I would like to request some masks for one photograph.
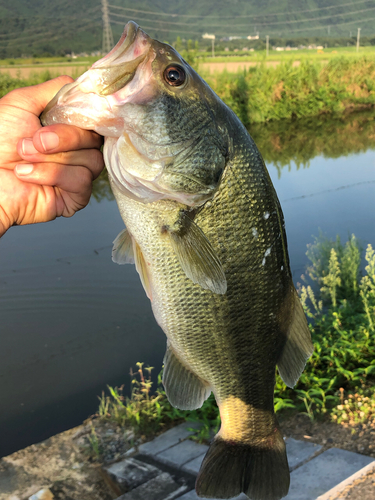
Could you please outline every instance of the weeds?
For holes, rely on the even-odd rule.
[[[262,63],[236,74],[224,72],[220,74],[204,75],[210,85],[224,102],[232,108],[245,124],[250,123],[259,123],[275,120],[316,116],[323,114],[341,113],[348,109],[352,110],[375,105],[374,83],[375,69],[375,59],[365,57],[354,59],[343,57],[335,57],[326,65],[310,60],[302,60],[299,66],[293,66],[293,60],[280,63],[277,67],[270,67]]]
[[[331,242],[320,235],[308,249],[307,254],[312,261],[303,280],[315,282],[316,291],[309,285],[301,287],[301,300],[305,311],[309,319],[315,349],[294,391],[298,399],[303,401],[303,407],[295,402],[295,408],[305,411],[312,417],[329,412],[339,403],[340,391],[353,392],[372,387],[375,373],[375,333],[373,328],[375,316],[375,256],[372,247],[368,245],[365,258],[367,263],[364,277],[360,277],[360,259],[361,247],[353,234],[343,247],[339,239]],[[293,392],[287,388],[278,380],[278,392],[292,398]]]
[[[156,391],[152,392],[151,367],[143,367],[143,363],[137,363],[137,370],[134,374],[131,370],[131,379],[132,389],[130,397],[123,396],[123,386],[119,388],[108,387],[109,395],[101,394],[98,416],[102,421],[109,421],[116,422],[119,426],[132,428],[136,436],[148,437],[153,435],[172,423],[187,421],[200,423],[199,429],[195,429],[193,439],[199,442],[203,442],[209,439],[213,431],[217,432],[220,422],[217,406],[212,394],[200,409],[189,411],[182,411],[170,405],[161,382],[162,373],[159,374]]]

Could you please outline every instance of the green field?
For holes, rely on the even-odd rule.
[[[314,49],[302,49],[286,51],[278,51],[270,49],[267,57],[265,50],[256,50],[253,52],[232,52],[215,52],[215,57],[211,57],[208,52],[202,51],[190,51],[190,56],[199,63],[245,62],[255,62],[260,63],[266,61],[275,61],[279,62],[296,61],[304,61],[308,60],[326,62],[338,56],[344,56],[350,58],[357,58],[364,55],[368,57],[375,57],[375,46],[360,47],[358,53],[355,46],[350,47],[339,47],[320,50]],[[91,66],[99,57],[94,56],[76,57],[76,58],[56,56],[57,57],[17,58],[12,58],[0,59],[0,68],[18,68],[43,67],[50,68],[75,65],[79,66],[86,65]],[[187,51],[182,51],[184,57],[186,58]]]

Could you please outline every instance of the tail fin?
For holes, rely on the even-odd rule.
[[[236,496],[243,492],[252,500],[278,500],[287,495],[289,488],[290,479],[289,470],[284,441],[279,431],[277,430],[278,435],[272,437],[270,447],[249,445],[224,440],[216,435],[202,463],[196,483],[196,492],[199,497],[207,498],[228,499]]]

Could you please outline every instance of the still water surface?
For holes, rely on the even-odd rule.
[[[155,374],[160,371],[165,348],[165,337],[155,322],[150,307],[133,266],[119,266],[111,262],[112,241],[124,227],[114,201],[105,196],[108,189],[104,181],[97,186],[96,196],[87,208],[72,218],[34,226],[12,228],[0,242],[0,457],[80,423],[98,408],[97,397],[107,385],[129,384],[129,371],[138,360],[155,367]],[[306,246],[320,229],[333,239],[339,233],[344,242],[352,231],[365,245],[369,242],[375,245],[375,113],[365,113],[338,120],[285,123],[252,129],[252,133],[264,156],[285,215],[291,266],[296,283],[307,264]]]

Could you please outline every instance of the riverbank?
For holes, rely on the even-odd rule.
[[[325,65],[320,61],[309,60],[278,62],[219,63],[228,65],[233,64],[242,70],[235,72],[216,72],[202,64],[200,71],[211,87],[227,105],[232,108],[246,126],[252,124],[278,120],[317,116],[323,114],[342,114],[346,112],[373,107],[375,103],[375,59],[367,55],[358,58],[342,56],[330,59]],[[17,87],[39,83],[47,80],[58,73],[69,72],[76,77],[80,71],[84,70],[84,66],[66,66],[34,69],[29,67],[24,69],[18,68],[11,69],[13,77],[8,72],[9,68],[0,73],[0,96]]]
[[[226,104],[233,109],[245,125],[289,118],[298,118],[328,114],[337,114],[375,106],[375,61],[371,58],[350,59],[342,57],[330,60],[326,65],[312,61],[303,61],[298,66],[294,66],[292,61],[280,64],[275,67],[270,67],[264,64],[254,66],[245,71],[234,74],[226,72],[219,74],[203,74],[209,84]]]

